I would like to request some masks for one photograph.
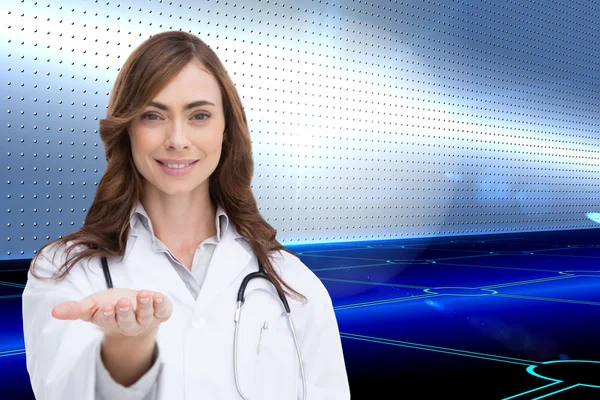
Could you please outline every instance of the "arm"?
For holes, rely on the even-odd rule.
[[[159,370],[158,361],[149,373],[132,387],[126,388],[113,380],[102,361],[104,333],[98,326],[81,320],[59,320],[52,316],[52,308],[62,302],[82,300],[86,292],[93,291],[82,268],[75,266],[63,281],[47,280],[40,280],[29,274],[27,284],[23,293],[23,320],[27,365],[33,390],[38,400],[54,399],[67,400],[90,400],[102,398],[143,399],[153,389]],[[36,272],[43,277],[50,277],[57,268],[41,253],[36,260]],[[146,365],[136,370],[138,379],[150,366],[152,351],[151,347],[150,360],[146,359]],[[116,371],[117,379],[134,379],[132,375],[123,377]],[[115,354],[115,347],[111,343],[108,350],[111,356]],[[113,369],[116,362],[108,360]],[[129,358],[127,360],[144,362],[142,356],[142,361]]]
[[[161,365],[158,346],[155,344],[154,352],[151,356],[149,370],[141,374],[143,374],[139,379],[133,378],[134,383],[127,387],[113,379],[113,373],[108,370],[102,359],[102,349],[96,353],[96,392],[99,399],[103,399],[110,400],[114,399],[127,400],[139,400],[137,399],[152,400],[157,399],[157,384]],[[122,359],[129,359],[127,355],[123,355]],[[123,379],[123,376],[117,376],[117,379]]]
[[[116,382],[124,386],[131,386],[150,370],[154,362],[156,343],[156,330],[147,335],[130,337],[128,336],[104,335],[100,353],[103,364],[107,370]]]
[[[73,282],[73,276],[68,276],[63,281],[47,280],[39,280],[28,273],[28,280],[22,295],[22,308],[26,361],[31,383],[36,399],[41,400],[94,400],[95,369],[94,354],[99,348],[102,338],[102,333],[97,327],[80,320],[67,322],[54,319],[51,314],[53,306],[63,301],[78,300],[83,296],[79,289]],[[36,272],[43,277],[50,277],[56,269],[49,260],[41,253],[36,260]],[[82,285],[87,284],[82,272],[74,269],[73,273],[78,275]]]
[[[349,384],[344,359],[339,331],[331,299],[323,286],[326,295],[321,298],[321,303],[315,304],[315,311],[311,313],[310,320],[317,322],[306,330],[301,345],[307,384],[307,399],[314,400],[350,400]],[[299,387],[302,388],[301,377],[299,377]],[[301,389],[297,399],[302,399]]]

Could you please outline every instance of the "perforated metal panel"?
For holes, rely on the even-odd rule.
[[[134,47],[156,32],[181,29],[198,35],[218,53],[238,87],[249,120],[256,166],[253,188],[263,214],[278,231],[278,239],[284,243],[376,239],[585,228],[597,226],[587,214],[600,211],[598,151],[599,147],[600,5],[593,1],[341,1],[257,1],[14,1],[2,2],[3,28],[3,130],[1,186],[2,237],[0,249],[3,258],[30,257],[43,243],[80,228],[106,165],[97,122],[105,116],[109,95],[117,72]]]

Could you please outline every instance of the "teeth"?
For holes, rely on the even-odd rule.
[[[192,163],[184,164],[168,164],[162,163],[165,165],[169,167],[169,168],[176,169],[180,169],[185,167],[191,164]]]

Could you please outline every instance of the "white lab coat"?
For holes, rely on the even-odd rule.
[[[234,319],[237,292],[243,277],[258,270],[257,260],[247,241],[239,236],[233,223],[216,249],[200,293],[196,301],[162,253],[163,261],[157,261],[146,236],[131,231],[124,257],[107,257],[115,287],[160,291],[171,299],[174,305],[171,319],[161,324],[157,338],[161,363],[156,400],[197,399],[201,400],[240,399],[234,382],[233,363]],[[23,317],[27,367],[37,400],[94,400],[96,372],[95,355],[99,348],[103,335],[99,328],[88,322],[55,320],[51,315],[52,308],[62,301],[77,300],[106,288],[100,258],[79,261],[63,282],[37,280],[30,275],[23,293]],[[246,289],[246,301],[242,309],[238,360],[241,389],[249,400],[294,400],[302,398],[301,376],[294,344],[285,313],[273,287],[263,279],[253,279]],[[348,400],[350,396],[340,337],[330,297],[320,280],[299,259],[285,252],[275,252],[274,264],[283,279],[308,298],[307,304],[288,298],[303,359],[307,383],[307,400]],[[60,250],[52,264],[52,253],[48,247],[38,258],[36,266],[39,275],[50,276],[64,260],[64,248]],[[258,352],[259,334],[266,320],[269,328],[263,332]]]

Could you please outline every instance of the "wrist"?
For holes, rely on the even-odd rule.
[[[139,335],[133,336],[127,336],[119,333],[105,334],[102,341],[102,349],[103,353],[110,358],[122,356],[125,354],[146,355],[152,352],[156,344],[156,337],[157,329],[153,329]]]
[[[155,340],[158,331],[159,325],[149,328],[145,331],[137,335],[125,335],[119,332],[104,332],[104,341],[119,342],[129,343],[134,342],[132,343],[147,341],[151,341]]]
[[[125,386],[131,385],[147,372],[155,362],[157,354],[156,332],[136,336],[114,335],[105,334],[101,346],[101,358],[104,365],[115,381]]]

